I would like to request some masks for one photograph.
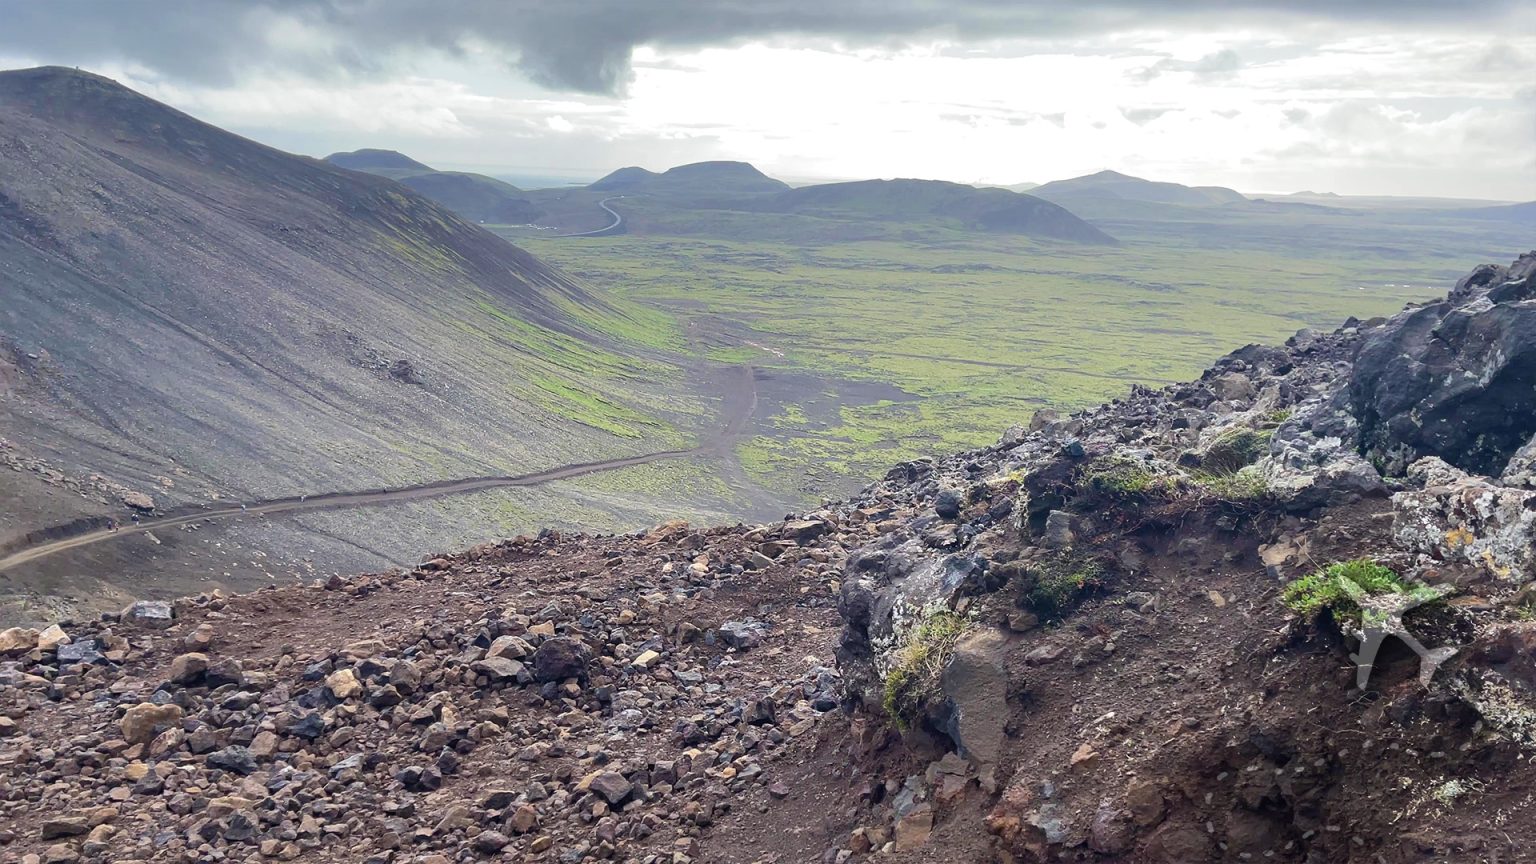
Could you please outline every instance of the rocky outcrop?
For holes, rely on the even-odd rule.
[[[1499,477],[1514,454],[1536,437],[1536,255],[1523,256],[1508,267],[1481,267],[1459,282],[1445,300],[1406,311],[1365,335],[1348,385],[1354,415],[1359,418],[1361,450],[1388,474],[1402,474],[1415,460],[1432,455],[1469,472]]]

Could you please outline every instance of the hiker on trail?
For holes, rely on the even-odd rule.
[[[300,504],[304,503],[307,498],[307,494],[302,494],[300,500]]]
[[[117,532],[119,527],[117,519],[108,519],[108,527],[110,532]]]
[[[247,505],[243,503],[241,505],[241,511],[246,513],[247,509]]]
[[[135,527],[139,526],[140,522],[140,518],[139,514],[135,513],[131,515],[131,519]]]

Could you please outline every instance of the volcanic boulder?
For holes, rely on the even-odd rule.
[[[591,650],[582,642],[566,637],[549,638],[539,645],[532,658],[534,679],[540,682],[560,681],[569,678],[586,679],[587,668],[592,656]]]
[[[1359,421],[1361,451],[1387,474],[1402,474],[1413,461],[1434,455],[1466,471],[1498,477],[1515,454],[1536,436],[1536,252],[1523,255],[1509,267],[1482,266],[1458,283],[1446,300],[1405,311],[1364,336],[1349,385],[1353,412]]]

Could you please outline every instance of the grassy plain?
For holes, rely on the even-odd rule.
[[[746,212],[677,210],[629,199],[621,204],[640,233],[592,239],[507,234],[539,256],[603,290],[673,317],[702,359],[751,363],[778,384],[760,392],[755,433],[736,448],[741,463],[758,482],[795,497],[843,492],[871,479],[895,461],[986,444],[1042,406],[1073,410],[1124,394],[1132,382],[1155,385],[1194,377],[1217,356],[1249,342],[1279,342],[1303,327],[1332,328],[1347,318],[1391,314],[1407,302],[1435,297],[1472,266],[1486,260],[1508,260],[1522,240],[1514,230],[1426,214],[1327,212],[1305,207],[1187,208],[1159,219],[1102,217],[1094,222],[1121,240],[1117,247],[1092,246],[968,232],[933,225],[857,222]]]

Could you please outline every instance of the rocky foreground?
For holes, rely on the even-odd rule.
[[[0,632],[0,861],[737,862],[952,861],[1303,862],[1518,861],[1535,857],[1536,541],[1536,252],[1506,268],[1480,267],[1440,303],[1228,355],[1198,381],[1129,397],[1068,418],[1045,412],[989,449],[903,465],[855,499],[767,526],[697,529],[678,523],[615,538],[543,534],[429,559],[416,569],[240,595],[138,603],[107,620]],[[1416,588],[1305,612],[1294,579],[1358,558]],[[1392,630],[1359,688],[1358,636]],[[1375,618],[1374,601],[1421,598]]]

